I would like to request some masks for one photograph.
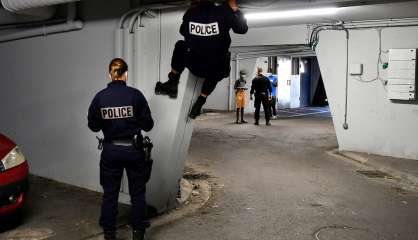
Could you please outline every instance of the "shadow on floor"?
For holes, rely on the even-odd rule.
[[[26,205],[22,212],[22,221],[15,220],[16,216],[3,218],[0,224],[0,239],[31,239],[44,239],[42,234],[53,237],[47,239],[58,239],[62,240],[71,239],[80,239],[100,233],[101,229],[98,224],[98,219],[100,215],[101,194],[99,193],[75,187],[38,177],[30,176],[30,189]],[[129,222],[130,210],[129,206],[120,204],[119,209],[118,225],[125,225]]]

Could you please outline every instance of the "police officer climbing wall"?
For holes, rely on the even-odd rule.
[[[103,188],[103,194],[100,223],[104,231],[106,240],[116,240],[116,222],[118,203],[118,198],[120,190],[123,171],[126,170],[129,184],[129,192],[131,199],[133,220],[132,218],[133,240],[143,240],[145,231],[149,224],[146,220],[145,212],[146,206],[145,198],[146,184],[150,169],[145,160],[145,155],[142,145],[141,147],[142,139],[141,130],[148,131],[152,129],[154,124],[148,104],[142,93],[138,90],[127,86],[126,83],[128,76],[128,67],[124,60],[118,58],[111,61],[109,68],[109,74],[112,81],[108,85],[105,89],[96,94],[90,106],[88,113],[88,126],[92,131],[97,132],[102,131],[104,136],[103,147],[100,163],[100,183]]]
[[[163,83],[158,82],[155,89],[156,94],[160,94],[167,95],[172,98],[177,98],[178,87],[180,76],[186,66],[194,75],[205,79],[202,88],[201,93],[196,102],[195,102],[189,115],[193,119],[200,115],[201,109],[205,103],[207,98],[214,90],[218,82],[230,75],[230,54],[229,50],[231,43],[230,30],[232,29],[235,33],[244,34],[248,31],[247,21],[242,13],[238,8],[236,0],[230,0],[225,4],[219,6],[212,2],[207,0],[193,0],[191,8],[186,12],[183,18],[183,22],[180,28],[180,32],[185,39],[177,42],[173,53],[171,65],[172,69],[168,76],[168,81]]]

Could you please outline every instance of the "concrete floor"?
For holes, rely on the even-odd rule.
[[[281,239],[298,240],[318,239],[325,240],[344,240],[348,239],[365,240],[418,240],[418,196],[417,192],[401,191],[396,181],[385,179],[371,179],[358,173],[364,167],[351,161],[329,153],[337,144],[332,121],[326,114],[290,117],[272,121],[273,126],[254,126],[249,116],[250,124],[235,125],[233,113],[210,113],[197,120],[187,165],[211,176],[213,195],[207,205],[196,212],[176,221],[150,229],[148,236],[150,240],[222,240],[265,240]],[[13,233],[31,230],[42,231],[52,230],[55,234],[51,239],[101,239],[93,236],[100,232],[97,223],[101,195],[36,178],[32,185],[31,202],[26,211],[25,222]],[[128,220],[128,207],[121,206],[120,224],[124,225]],[[0,239],[7,239],[13,231],[7,231],[0,235]],[[122,236],[128,236],[127,230],[122,230]],[[23,238],[8,238],[14,240]]]
[[[234,118],[233,114],[211,114],[198,121],[193,137],[188,164],[196,168],[207,172],[214,177],[215,196],[208,205],[197,213],[173,224],[153,230],[150,235],[152,240],[167,239],[191,240],[200,239],[228,239],[232,240],[245,239],[269,240],[276,239],[302,240],[315,239],[349,239],[364,240],[389,239],[418,240],[418,194],[411,192],[400,191],[395,181],[370,179],[356,172],[362,167],[341,158],[328,154],[327,151],[338,147],[331,119],[326,117],[292,118],[273,121],[273,126],[236,125],[232,123]]]
[[[60,183],[42,178],[32,176],[30,179],[30,189],[27,203],[23,212],[23,221],[17,225],[14,221],[10,221],[10,217],[0,219],[0,239],[13,240],[30,240],[53,239],[59,240],[82,239],[100,234],[102,231],[98,224],[98,219],[100,214],[101,194]],[[126,225],[129,221],[130,209],[127,205],[120,205],[118,222],[120,226]]]

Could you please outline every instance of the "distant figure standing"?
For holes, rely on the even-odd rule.
[[[262,103],[263,107],[265,114],[266,125],[270,127],[270,106],[269,102],[271,98],[272,87],[271,86],[270,80],[262,74],[263,70],[260,66],[257,69],[257,76],[253,79],[250,94],[250,99],[253,100],[253,93],[255,96],[255,100],[254,104],[255,110],[255,125],[259,125],[260,111],[261,105]]]
[[[271,118],[272,120],[276,120],[277,118],[277,112],[276,108],[277,98],[278,77],[271,72],[273,72],[271,68],[269,68],[267,75],[267,77],[270,81],[272,88],[270,106],[271,114]]]
[[[236,109],[237,107],[236,114],[236,124],[240,124],[248,123],[248,122],[244,120],[244,109],[246,105],[246,90],[248,90],[248,88],[246,88],[246,75],[244,71],[240,71],[240,78],[236,80],[234,87],[234,88],[236,92]],[[239,120],[240,118],[240,112],[241,114],[241,120]]]

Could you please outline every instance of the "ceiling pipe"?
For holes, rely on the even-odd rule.
[[[35,37],[40,36],[45,36],[53,34],[74,31],[83,29],[84,25],[85,24],[81,21],[72,21],[74,22],[69,22],[62,24],[55,25],[49,26],[45,26],[26,30],[8,34],[0,35],[0,43],[1,43],[18,40]]]
[[[114,34],[115,38],[114,47],[114,57],[123,57],[124,53],[124,48],[123,50],[124,44],[124,24],[130,15],[135,14],[138,12],[141,12],[145,9],[141,7],[137,8],[135,8],[128,11],[121,16]]]
[[[1,2],[4,8],[12,12],[17,12],[30,9],[46,7],[61,4],[70,3],[80,1],[78,0],[1,0]]]
[[[52,18],[56,12],[56,8],[54,5],[66,3],[74,3],[80,0],[1,0],[1,4],[2,4],[4,8],[0,8],[0,22],[3,29],[12,28],[17,25],[35,23],[42,23],[47,20]]]
[[[76,7],[74,3],[68,5],[68,12],[67,16],[68,18],[66,23],[51,25],[46,25],[39,27],[22,30],[16,32],[8,33],[0,35],[0,43],[8,42],[18,40],[24,39],[41,36],[45,36],[53,34],[61,33],[80,30],[84,28],[84,24],[82,21],[78,21],[74,20],[76,13]]]
[[[0,8],[0,22],[2,26],[11,25],[15,25],[22,24],[39,21],[44,21],[51,18],[55,13],[55,8],[49,7],[47,8],[35,9],[23,11],[18,13],[11,12]]]
[[[131,19],[128,26],[129,31],[131,34],[134,33],[135,27],[135,22],[138,21],[138,26],[136,27],[143,27],[142,20],[142,18],[144,15],[149,17],[150,18],[156,18],[157,14],[147,9],[142,10],[144,11],[139,12],[133,17]]]

